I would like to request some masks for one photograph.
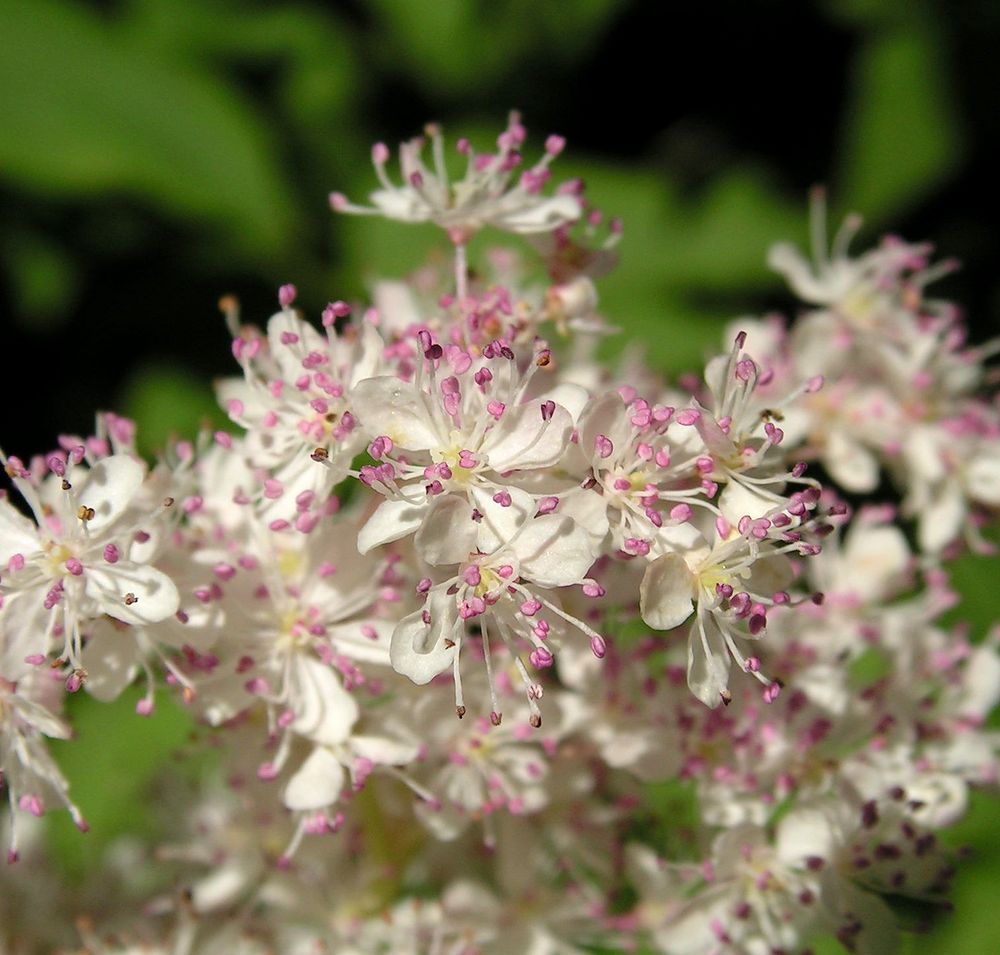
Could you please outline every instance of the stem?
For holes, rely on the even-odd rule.
[[[467,294],[467,268],[466,251],[464,243],[457,243],[455,247],[456,296],[459,303],[463,302]]]

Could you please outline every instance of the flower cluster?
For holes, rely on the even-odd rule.
[[[579,181],[549,190],[550,166],[564,142],[552,135],[536,165],[521,169],[525,131],[514,114],[492,153],[458,142],[465,178],[452,179],[441,133],[401,146],[402,184],[390,179],[386,146],[372,151],[380,186],[364,207],[333,194],[334,210],[440,225],[453,246],[455,271],[379,283],[371,306],[332,302],[315,326],[296,309],[296,288],[286,284],[265,330],[243,324],[235,302],[223,302],[239,372],[216,387],[234,429],[174,444],[152,468],[137,455],[131,422],[101,414],[94,436],[62,436],[57,449],[29,460],[0,455],[15,493],[0,499],[0,776],[8,795],[10,881],[37,856],[32,818],[60,804],[87,828],[45,740],[70,736],[64,697],[81,692],[106,703],[140,680],[139,716],[152,716],[161,684],[193,715],[206,746],[223,754],[218,779],[169,784],[169,841],[110,866],[106,879],[160,886],[143,922],[130,917],[127,893],[96,900],[79,936],[29,921],[30,904],[2,911],[0,947],[27,953],[43,934],[50,948],[91,952],[423,954],[585,953],[597,944],[683,955],[806,951],[814,937],[833,934],[856,952],[887,952],[898,929],[886,896],[944,902],[954,860],[937,833],[963,815],[971,787],[995,787],[998,740],[984,726],[1000,692],[997,638],[976,645],[940,619],[955,603],[944,563],[965,547],[988,548],[982,528],[1000,502],[1000,419],[982,367],[989,348],[966,346],[958,310],[922,294],[943,268],[929,265],[929,249],[892,239],[854,260],[846,253],[854,222],[811,264],[782,244],[769,257],[808,307],[794,322],[744,318],[697,382],[668,383],[646,369],[622,383],[593,364],[592,347],[607,332],[594,286],[621,228],[587,203]],[[506,249],[470,273],[467,240],[489,227],[531,236],[553,281],[539,290]],[[898,488],[898,500],[862,503],[886,475]],[[54,892],[43,872],[31,876],[38,892]]]

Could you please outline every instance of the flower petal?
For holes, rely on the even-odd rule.
[[[335,755],[324,747],[318,747],[313,751],[287,783],[282,798],[286,807],[293,811],[314,811],[328,806],[337,800],[343,787],[345,776],[344,768]]]
[[[82,654],[82,661],[88,675],[86,688],[90,695],[102,702],[110,702],[116,699],[133,680],[138,672],[139,661],[137,640],[134,632],[105,618],[94,625],[90,633]]]
[[[89,471],[84,481],[79,484],[78,491],[81,504],[94,510],[95,515],[88,523],[88,530],[91,535],[97,534],[113,522],[129,505],[143,483],[145,468],[139,461],[126,455],[114,455],[97,462]]]
[[[664,554],[648,565],[640,586],[640,611],[643,621],[652,628],[658,630],[670,630],[687,620],[694,608],[692,597],[692,574],[683,558],[676,554]]]
[[[331,668],[310,657],[299,654],[293,658],[289,676],[289,704],[296,717],[291,726],[292,731],[320,743],[334,745],[345,740],[358,716],[358,707],[356,701],[343,687],[338,677]]]
[[[372,438],[382,435],[389,436],[397,447],[412,450],[426,450],[443,446],[428,410],[420,399],[415,388],[393,376],[379,376],[362,380],[352,389],[351,399],[354,412],[359,418],[368,435]]]
[[[548,467],[558,462],[569,442],[573,424],[571,416],[567,410],[556,404],[550,420],[543,420],[539,402],[533,400],[526,404],[508,409],[499,423],[487,436],[481,448],[488,456],[490,467],[500,472],[518,469],[531,469]]]
[[[878,486],[879,476],[879,464],[872,452],[859,442],[848,436],[845,430],[835,429],[828,434],[823,460],[823,464],[836,482],[847,491],[854,493],[865,493],[873,491]]]
[[[423,620],[423,610],[417,611],[401,619],[393,631],[390,644],[390,659],[394,670],[417,684],[425,684],[452,666],[457,647],[456,643],[448,646],[452,636],[453,624],[456,618],[454,601],[445,594],[433,591],[426,607],[431,616],[429,625]]]
[[[383,501],[358,533],[357,546],[360,554],[366,554],[375,547],[408,536],[420,527],[429,507],[422,486],[415,489],[423,496],[417,503],[405,498]]]
[[[479,527],[471,518],[471,507],[465,499],[454,495],[443,495],[434,499],[429,509],[425,509],[426,517],[415,535],[414,543],[422,558],[431,565],[455,564],[467,560],[471,551],[475,551]]]
[[[20,554],[27,557],[41,550],[38,531],[34,523],[14,508],[4,496],[0,501],[0,564],[5,565],[14,554]]]
[[[560,226],[579,219],[582,214],[582,206],[576,197],[566,194],[556,195],[542,199],[538,198],[530,199],[510,194],[512,200],[516,197],[517,201],[509,203],[513,208],[486,217],[492,226],[519,234],[527,234],[552,231]]]
[[[85,572],[86,588],[88,595],[97,601],[103,613],[129,624],[141,625],[159,622],[177,613],[180,601],[178,590],[170,577],[155,568],[126,561],[121,561],[114,565],[87,567]]]
[[[588,534],[569,517],[554,515],[545,515],[530,520],[511,545],[520,559],[520,575],[543,587],[567,586],[580,583],[593,563],[595,556]]]
[[[717,628],[707,621],[704,626],[693,627],[688,640],[688,657],[687,678],[689,688],[696,697],[708,707],[715,708],[721,703],[728,691],[728,679],[730,667],[730,656]]]

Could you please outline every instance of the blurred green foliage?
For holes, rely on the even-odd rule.
[[[218,418],[209,379],[232,371],[215,300],[230,291],[243,298],[247,317],[264,322],[280,282],[295,281],[313,315],[331,298],[363,297],[374,275],[398,276],[421,262],[434,233],[367,219],[331,220],[325,196],[333,187],[361,200],[375,182],[367,161],[370,141],[406,138],[430,118],[444,120],[447,133],[498,130],[509,107],[521,107],[539,150],[546,124],[571,138],[561,172],[584,177],[595,204],[626,222],[619,270],[602,282],[604,311],[665,372],[697,368],[729,318],[785,302],[763,263],[768,244],[780,238],[806,241],[806,185],[825,182],[836,218],[853,208],[865,214],[871,230],[920,228],[911,238],[950,239],[970,261],[972,279],[957,287],[977,309],[1000,307],[995,269],[996,239],[977,202],[996,128],[980,129],[969,119],[995,115],[986,83],[992,65],[964,54],[994,48],[997,6],[969,0],[724,1],[705,14],[671,7],[669,32],[653,27],[663,8],[650,0],[379,0],[334,3],[238,0],[0,0],[0,286],[7,318],[7,360],[46,355],[48,384],[5,423],[4,445],[25,455],[45,449],[59,430],[83,429],[91,411],[108,406],[136,417],[147,453]],[[142,822],[143,786],[187,731],[183,717],[122,718],[118,707],[82,709],[79,741],[59,752],[98,844]],[[912,946],[913,952],[975,955],[1000,948],[1000,931],[987,900],[1000,884],[997,806],[985,801],[958,834],[984,851],[959,876],[958,915]],[[993,567],[981,560],[962,563],[957,576],[978,634],[989,624]],[[63,832],[56,841],[71,871],[86,866],[83,850]],[[997,322],[989,312],[979,315],[978,334]],[[116,769],[127,761],[132,768],[128,785]]]

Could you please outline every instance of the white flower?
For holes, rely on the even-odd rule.
[[[525,132],[517,113],[512,113],[506,130],[498,137],[496,154],[477,154],[466,139],[460,140],[457,149],[467,160],[465,176],[452,182],[447,171],[441,132],[437,125],[426,128],[433,150],[433,168],[427,168],[421,157],[426,138],[420,137],[401,144],[400,161],[403,183],[399,186],[390,180],[385,168],[390,155],[387,147],[380,142],[373,148],[372,157],[382,188],[371,194],[372,207],[354,205],[338,192],[330,195],[334,211],[382,215],[390,219],[412,223],[431,222],[447,230],[456,245],[464,244],[470,236],[484,226],[492,226],[510,232],[527,234],[551,231],[578,219],[583,211],[578,198],[569,191],[546,196],[541,193],[550,176],[548,165],[563,149],[561,137],[549,136],[542,159],[531,168],[517,173],[521,163],[520,149],[525,139]]]
[[[353,392],[362,426],[372,440],[369,451],[380,464],[361,468],[360,479],[387,497],[357,537],[361,554],[381,544],[405,537],[421,529],[416,544],[430,564],[456,562],[475,547],[491,552],[540,506],[543,495],[534,495],[516,486],[509,473],[541,471],[558,463],[569,445],[573,423],[568,411],[551,399],[525,397],[527,388],[543,356],[524,373],[518,371],[510,348],[494,342],[477,361],[460,348],[441,349],[424,330],[418,340],[425,353],[412,383],[387,375],[360,381]],[[433,553],[433,547],[450,546],[456,555],[447,561]],[[436,364],[443,358],[452,373],[441,379]]]
[[[518,641],[531,646],[530,661],[538,670],[552,666],[553,653],[545,642],[551,627],[544,614],[538,617],[543,608],[584,631],[600,649],[604,640],[586,624],[567,614],[537,590],[582,584],[595,556],[587,534],[569,516],[543,515],[526,520],[510,539],[489,553],[471,552],[466,544],[462,547],[461,566],[457,574],[436,585],[426,578],[420,586],[427,598],[424,608],[401,619],[392,634],[389,653],[394,670],[423,685],[445,670],[453,669],[458,715],[465,713],[459,662],[468,623],[479,626],[491,693],[491,718],[498,724],[501,716],[492,674],[490,638],[498,639],[510,650],[526,691],[533,723],[540,726],[541,718],[536,701],[543,691],[530,677],[515,648]],[[459,562],[458,554],[449,556],[448,563]]]
[[[796,533],[783,540],[779,525],[786,527],[792,522],[792,511],[776,510],[769,517],[743,518],[736,529],[719,517],[711,540],[691,526],[670,529],[675,550],[660,555],[648,565],[640,587],[640,611],[644,622],[655,630],[671,630],[695,615],[688,642],[688,684],[694,694],[710,707],[730,701],[729,679],[730,657],[768,686],[768,693],[774,692],[773,684],[759,673],[759,659],[743,655],[736,641],[760,636],[766,625],[768,607],[789,602],[788,586],[793,575],[786,553],[811,553],[811,546],[800,542]],[[792,510],[804,514],[812,495],[798,495]],[[687,530],[686,546],[682,546],[681,530]]]
[[[17,638],[26,656],[46,656],[62,636],[61,655],[74,670],[80,667],[80,652],[85,626],[105,614],[125,624],[141,625],[159,622],[173,615],[179,607],[179,594],[171,578],[148,563],[150,534],[146,531],[174,501],[167,497],[159,507],[144,507],[142,497],[145,468],[138,460],[122,453],[107,457],[86,468],[81,448],[67,456],[51,455],[46,462],[51,473],[39,483],[13,459],[5,462],[9,474],[33,512],[36,523],[23,516],[5,499],[0,499],[0,560],[7,568],[1,591],[10,603],[17,603],[25,625]]]
[[[938,553],[964,531],[973,531],[969,515],[972,504],[981,504],[995,509],[1000,507],[1000,453],[995,437],[981,436],[929,423],[911,428],[903,438],[903,459],[906,465],[907,491],[903,510],[918,519],[918,540],[922,549],[930,553]]]
[[[246,440],[238,447],[253,467],[267,469],[266,479],[253,489],[258,510],[270,520],[279,516],[303,530],[314,525],[313,515],[295,509],[303,494],[325,500],[334,484],[346,476],[352,457],[364,448],[364,440],[358,429],[352,388],[359,380],[377,373],[384,343],[372,325],[366,322],[337,333],[332,322],[345,314],[345,307],[330,305],[324,315],[325,337],[290,308],[293,291],[283,286],[283,300],[290,303],[269,319],[266,339],[238,329],[234,311],[228,315],[234,336],[234,353],[243,368],[245,379],[226,379],[217,385],[218,398],[233,420],[247,430]]]
[[[70,799],[68,783],[45,745],[45,737],[66,740],[72,735],[69,725],[53,712],[59,706],[63,692],[59,675],[46,668],[34,669],[8,654],[0,662],[0,749],[0,775],[10,806],[11,837],[8,846],[8,862],[14,862],[18,856],[18,817],[22,812],[40,817],[53,799],[69,811],[78,828],[85,831],[87,827],[80,812]],[[5,643],[8,632],[0,631],[0,648]]]

